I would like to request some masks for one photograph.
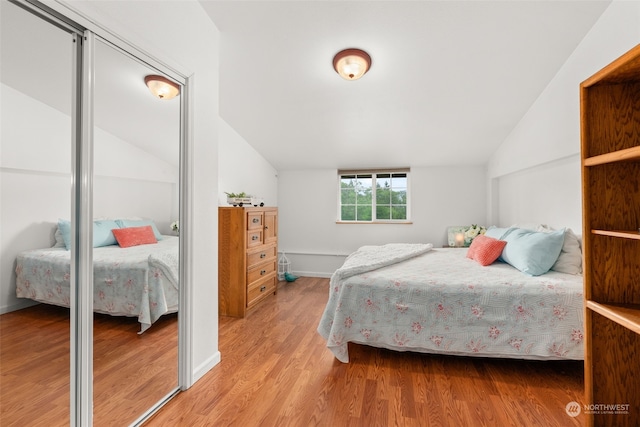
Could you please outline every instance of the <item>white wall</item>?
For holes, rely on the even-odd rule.
[[[517,223],[522,224],[545,224],[556,228],[569,227],[580,235],[581,229],[580,157],[575,155],[506,175],[497,180],[498,188],[498,210],[500,214],[500,225],[509,226]]]
[[[193,301],[192,324],[192,358],[189,362],[195,381],[203,375],[221,359],[218,351],[217,284],[217,252],[218,124],[218,80],[219,32],[197,1],[184,0],[177,1],[63,1],[63,5],[106,28],[184,74],[191,77],[193,82],[192,103],[193,122],[190,130],[193,139],[192,154],[193,158],[192,179],[192,260],[193,267],[192,286]]]
[[[411,224],[337,224],[338,200],[337,170],[280,171],[278,188],[279,216],[279,252],[285,252],[294,273],[308,276],[329,277],[343,262],[346,255],[363,245],[397,242],[417,243],[422,242],[440,246],[446,243],[446,227],[453,225],[486,224],[486,193],[484,184],[486,176],[484,166],[453,166],[449,167],[411,167],[410,184]]]
[[[580,148],[580,110],[579,87],[580,83],[640,42],[640,1],[614,1],[578,46],[527,113],[491,158],[488,167],[489,220],[504,227],[516,222],[540,222],[556,227],[568,226],[581,234],[581,197],[579,156]]]
[[[54,244],[53,234],[58,218],[71,219],[71,121],[70,117],[6,85],[1,84],[1,136],[0,181],[2,188],[0,195],[0,286],[0,313],[16,310],[32,304],[29,300],[16,298],[14,266],[17,254],[23,250],[50,247]],[[178,175],[177,169],[154,156],[100,129],[95,129],[94,213],[96,217],[137,217],[153,218],[162,233],[170,234],[169,225],[177,208],[176,191]]]
[[[278,206],[278,180],[277,171],[251,146],[232,128],[223,120],[219,118],[219,158],[218,205],[223,206],[228,206],[225,192],[230,193],[238,193],[243,192],[255,197],[262,198],[266,206]]]

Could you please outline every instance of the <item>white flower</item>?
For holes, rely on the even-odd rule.
[[[465,232],[465,242],[470,244],[472,240],[480,234],[485,234],[486,230],[487,229],[483,226],[479,226],[476,224],[472,224]]]
[[[475,238],[478,234],[479,233],[479,229],[478,228],[470,227],[465,233],[465,238],[467,239],[471,239]]]

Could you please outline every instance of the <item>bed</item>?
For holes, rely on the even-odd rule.
[[[163,236],[157,243],[126,247],[111,245],[93,248],[94,278],[94,311],[115,316],[137,317],[140,324],[140,333],[144,332],[163,315],[177,311],[179,299],[178,272],[178,238],[174,236]],[[38,302],[68,307],[70,303],[70,251],[63,247],[30,250],[18,254],[16,262],[16,296],[23,298],[28,298]]]
[[[331,278],[329,296],[318,330],[337,359],[345,363],[349,362],[348,342],[395,350],[470,356],[547,360],[583,360],[583,284],[581,275],[552,271],[536,276],[528,275],[508,263],[497,261],[486,267],[467,257],[469,248],[434,248],[429,244],[393,244],[378,246],[366,246],[351,254]]]

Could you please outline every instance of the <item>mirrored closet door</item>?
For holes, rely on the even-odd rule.
[[[180,193],[181,155],[184,151],[182,124],[185,120],[181,86],[158,70],[157,62],[141,60],[101,38],[64,16],[53,16],[34,3],[0,1],[2,32],[0,185],[2,190],[0,208],[1,279],[0,288],[0,425],[131,425],[139,422],[178,391],[178,312],[183,260],[185,256],[177,222],[186,204]],[[145,83],[146,76],[156,76],[178,92],[174,99],[154,97]]]
[[[57,230],[58,219],[71,219],[72,143],[72,88],[74,71],[72,31],[61,25],[55,25],[10,2],[0,0],[1,64],[1,82],[0,227],[1,288],[0,309],[0,426],[70,425],[70,258],[71,254]]]
[[[178,388],[178,282],[179,220],[180,96],[159,98],[152,94],[144,80],[155,78],[166,84],[160,72],[98,37],[95,44],[93,205],[94,227],[93,263],[94,267],[94,324],[93,333],[94,425],[130,425],[148,409]]]

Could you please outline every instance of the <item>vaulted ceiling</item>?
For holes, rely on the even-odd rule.
[[[145,85],[144,76],[159,72],[119,51],[104,42],[97,42],[95,57],[95,101],[94,120],[97,127],[141,149],[174,166],[178,166],[179,152],[180,98],[164,101],[154,98]],[[73,66],[71,52],[72,36],[41,19],[4,0],[0,0],[0,35],[1,43],[0,80],[4,84],[67,115],[71,115],[71,103]]]
[[[479,164],[486,162],[534,102],[607,7],[611,1],[218,1],[200,0],[201,4],[221,32],[220,81],[220,116],[278,170],[316,168],[413,166],[422,165]],[[358,81],[345,81],[332,69],[332,57],[339,51],[350,46],[366,50],[372,56],[372,68]],[[576,103],[578,99],[578,85],[576,81]]]
[[[331,0],[297,1],[222,1],[202,0],[198,1],[221,33],[219,110],[222,118],[278,170],[468,164],[485,163],[530,107],[610,3],[610,0],[528,1],[353,1]],[[177,160],[174,130],[168,131],[162,125],[175,115],[178,99],[164,103],[151,98],[142,80],[149,71],[125,56],[107,50],[96,59],[102,76],[95,98],[115,101],[96,110],[96,125],[173,163]],[[57,108],[60,100],[67,100],[68,85],[55,85],[37,75],[46,63],[48,73],[54,73],[55,51],[46,45],[50,38],[8,13],[2,13],[2,82]],[[332,59],[336,52],[349,47],[363,48],[372,56],[372,68],[362,79],[350,82],[339,77],[332,68]],[[38,37],[40,50],[25,52],[19,44],[7,42],[33,36]]]

